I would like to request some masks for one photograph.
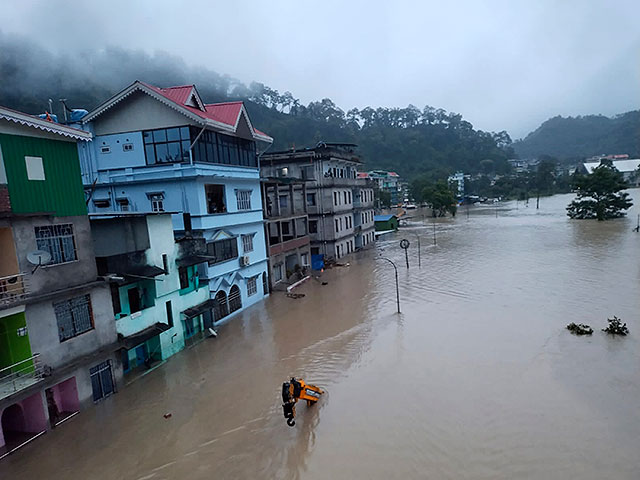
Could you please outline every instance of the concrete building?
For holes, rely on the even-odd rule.
[[[213,326],[213,302],[209,300],[209,291],[206,285],[200,285],[197,265],[206,262],[206,247],[203,239],[186,238],[177,243],[174,239],[172,222],[170,213],[143,213],[126,212],[117,214],[99,214],[90,216],[98,273],[110,283],[110,297],[113,308],[115,325],[121,347],[121,357],[124,375],[140,370],[145,370],[157,362],[162,361],[203,337],[204,328]]]
[[[172,211],[173,230],[178,238],[187,235],[203,239],[206,244],[208,261],[200,270],[200,281],[208,285],[211,299],[225,303],[213,310],[224,317],[259,301],[266,295],[267,259],[263,222],[258,154],[258,145],[265,147],[272,142],[271,138],[253,127],[242,102],[204,104],[194,85],[166,88],[159,88],[136,81],[81,119],[82,127],[94,134],[94,141],[79,147],[84,185],[87,191],[89,208],[92,213],[118,211],[127,212]]]
[[[302,279],[311,266],[310,241],[308,226],[307,202],[308,196],[305,181],[289,177],[270,177],[262,179],[263,205],[265,220],[265,235],[267,243],[269,262],[269,279],[271,289],[288,286],[298,280]]]
[[[352,144],[329,143],[321,142],[316,147],[265,154],[261,158],[261,167],[264,176],[280,178],[298,178],[306,181],[306,204],[309,217],[309,231],[311,242],[311,254],[338,259],[370,244],[375,241],[373,218],[374,214],[374,193],[372,183],[365,179],[357,179],[357,169],[362,166],[362,162],[355,152],[356,145]]]
[[[115,392],[121,376],[120,363],[116,354],[117,338],[108,286],[98,279],[80,172],[76,142],[87,143],[92,134],[8,109],[0,108],[0,458],[74,415],[85,405],[99,401]]]
[[[379,191],[387,192],[390,196],[390,205],[394,206],[402,204],[403,200],[403,190],[398,173],[381,170],[375,170],[367,172],[367,178],[370,178],[374,183]],[[380,204],[377,208],[383,208]]]

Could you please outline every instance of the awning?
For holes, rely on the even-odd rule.
[[[148,265],[132,265],[121,271],[116,274],[127,277],[154,277],[165,273],[164,269],[160,268],[156,266]]]
[[[118,340],[122,347],[128,350],[135,347],[140,344],[156,336],[170,328],[168,324],[158,322],[158,323],[148,327],[137,333],[126,337],[119,336]]]
[[[200,255],[190,255],[183,257],[176,260],[176,264],[180,267],[186,267],[203,263],[208,262],[210,258]]]
[[[193,318],[205,312],[214,308],[217,301],[214,299],[210,299],[206,301],[193,307],[187,309],[182,312],[186,318]]]

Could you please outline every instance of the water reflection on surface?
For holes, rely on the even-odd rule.
[[[298,291],[307,295],[297,301],[277,294],[223,326],[220,335],[174,357],[167,364],[0,463],[1,478],[191,479],[248,478],[318,479],[335,478],[441,478],[506,479],[521,478],[640,479],[640,396],[639,343],[640,234],[631,233],[639,210],[635,206],[627,219],[607,222],[570,221],[563,212],[571,196],[542,198],[540,210],[517,203],[461,210],[456,218],[437,220],[437,246],[433,246],[430,219],[423,223],[420,213],[400,232],[379,242],[376,250],[357,254],[348,266],[325,272],[326,285],[311,280]],[[297,427],[288,428],[280,411],[280,382],[296,374],[329,390],[316,407],[299,406]],[[626,321],[632,334],[625,338],[610,338],[598,331],[614,313]],[[375,257],[381,252],[398,263],[403,314],[396,315],[393,267]],[[572,336],[563,328],[571,321],[590,323],[596,331],[590,339]],[[407,271],[398,241],[408,237],[411,266]],[[415,233],[421,235],[422,267],[417,267]],[[637,190],[631,191],[637,204],[640,200]]]

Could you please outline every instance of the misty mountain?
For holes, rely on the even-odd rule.
[[[56,55],[29,39],[0,33],[0,104],[29,113],[37,114],[49,109],[48,99],[53,99],[53,112],[63,119],[63,111],[59,99],[64,98],[70,108],[92,109],[134,81],[141,80],[162,87],[194,83],[206,103],[240,99],[244,101],[254,124],[275,139],[271,151],[315,145],[318,141],[353,142],[358,144],[367,169],[382,168],[396,171],[405,178],[412,178],[423,173],[437,171],[440,176],[459,170],[471,173],[480,171],[480,161],[498,173],[508,170],[507,158],[513,155],[508,132],[493,133],[477,130],[459,114],[428,106],[421,109],[411,105],[403,108],[369,107],[344,111],[327,98],[304,105],[289,92],[282,93],[256,81],[247,85],[227,75],[223,75],[209,69],[189,66],[181,58],[161,52],[150,55],[145,52],[112,47],[92,52]]]
[[[633,157],[638,157],[640,153],[640,109],[611,117],[596,115],[569,117],[556,116],[546,121],[522,140],[514,142],[513,147],[517,154],[523,158],[536,158],[542,155],[549,155],[564,160],[575,160],[600,154],[628,154]]]

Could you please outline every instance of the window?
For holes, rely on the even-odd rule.
[[[100,152],[103,154],[107,154],[110,153],[110,146],[104,145],[105,146],[101,146]]]
[[[133,151],[133,144],[131,143],[126,143],[124,144],[123,145],[123,151],[126,152]]]
[[[237,202],[237,206],[238,210],[251,210],[251,190],[236,190]]]
[[[347,193],[345,190],[343,193],[344,201],[345,204],[349,203],[348,202],[348,198]]]
[[[193,148],[193,157],[195,162],[201,162],[223,164],[250,167],[258,167],[258,163],[254,141],[226,135],[210,131],[201,132],[201,128],[191,127],[191,138],[199,138]]]
[[[166,308],[167,322],[170,328],[174,327],[173,314],[172,305],[171,301],[166,301]]]
[[[318,229],[317,230],[318,225],[318,221],[316,220],[310,220],[309,223],[309,233],[317,233]]]
[[[247,296],[251,296],[257,293],[257,276],[256,276],[249,278],[247,284]]]
[[[179,267],[178,272],[179,275],[180,289],[185,289],[189,288],[190,284],[189,267]]]
[[[308,206],[315,206],[316,204],[316,193],[308,193],[306,197],[307,205]]]
[[[75,241],[72,224],[59,224],[53,225],[35,227],[35,233],[37,249],[46,251],[50,253],[52,257],[51,264],[58,264],[77,260]]]
[[[279,205],[281,209],[286,209],[288,205],[288,196],[286,195],[280,195],[279,198]]]
[[[334,200],[334,206],[337,206],[338,204],[338,192],[333,192]]]
[[[237,285],[233,285],[230,290],[228,298],[229,309],[230,313],[234,312],[242,308],[242,301],[240,289]]]
[[[95,207],[98,208],[108,208],[110,205],[110,199],[94,199],[93,202]]]
[[[275,265],[274,264],[273,273],[274,282],[278,282],[282,280],[283,276],[283,265],[284,264],[280,263]]]
[[[335,229],[337,233],[339,230],[339,223],[338,219],[335,219]]]
[[[43,160],[41,157],[37,157],[25,156],[25,163],[28,181],[29,180],[45,181],[45,174],[43,164]]]
[[[309,262],[308,254],[307,253],[303,253],[302,255],[301,253],[301,262],[302,266],[308,266],[310,265]]]
[[[169,273],[169,269],[168,258],[167,254],[162,254],[163,269],[165,274],[167,274]]]
[[[121,211],[129,211],[130,209],[129,199],[127,198],[119,198],[115,200],[119,206]]]
[[[206,184],[205,187],[205,193],[207,204],[207,212],[211,214],[212,213],[222,213],[226,212],[226,208],[224,200],[225,196],[224,189],[224,185]]]
[[[94,402],[102,399],[110,395],[115,391],[111,367],[111,362],[108,360],[96,366],[90,368],[90,375],[92,386]]]
[[[58,327],[59,339],[62,342],[94,328],[93,325],[93,317],[90,296],[86,295],[55,303],[53,305]]]
[[[243,253],[246,253],[250,252],[254,250],[253,243],[253,235],[255,234],[242,234],[241,236],[243,247]]]
[[[165,163],[185,162],[189,161],[189,157],[190,135],[188,127],[175,127],[177,128],[160,129],[147,131],[143,131],[143,135],[146,163],[150,165]]]
[[[151,204],[151,211],[156,212],[163,212],[165,211],[164,206],[164,195],[162,194],[153,194],[149,196],[149,197]]]
[[[311,250],[311,255],[319,255],[320,249],[319,251],[319,247],[312,247]]]
[[[139,288],[136,286],[127,290],[127,294],[129,306],[130,313],[135,313],[141,311],[143,307],[142,306],[141,296]]]
[[[208,243],[207,246],[207,255],[214,258],[210,258],[208,263],[211,265],[229,260],[238,257],[237,242],[237,238],[231,238]]]

